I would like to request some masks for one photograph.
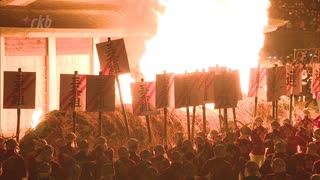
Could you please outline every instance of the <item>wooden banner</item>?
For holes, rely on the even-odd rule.
[[[202,84],[199,86],[204,88],[204,104],[209,103],[214,103],[214,84],[215,72],[211,71],[212,72],[204,72],[200,75],[203,77],[200,77],[201,83],[205,83],[203,84]]]
[[[3,104],[3,108],[6,109],[18,109],[16,108],[25,109],[34,109],[35,107],[36,84],[36,73],[34,72],[23,72],[5,71],[4,74],[4,81]],[[19,82],[19,74],[21,74],[21,94],[19,95],[18,80]],[[18,105],[19,103],[19,96],[21,97],[20,102],[20,106]]]
[[[316,93],[320,91],[320,64],[318,63],[313,63],[312,78],[311,92],[314,93]]]
[[[298,64],[294,65],[286,65],[286,76],[287,84],[286,89],[287,95],[290,95],[291,93],[294,95],[299,95],[302,91],[302,72],[303,68],[301,64]],[[291,73],[294,72],[294,75]]]
[[[196,106],[205,104],[205,79],[204,75],[206,75],[202,72],[193,72],[195,73],[191,73],[186,77],[189,79],[188,82],[189,83],[188,85],[190,92],[189,90],[190,105],[192,106]]]
[[[282,67],[277,67],[267,68],[266,73],[267,92],[267,100],[268,102],[273,101],[278,101],[282,95],[286,95],[286,69],[283,65]]]
[[[77,75],[78,79],[78,81],[77,85],[74,85],[74,79],[75,75],[73,74],[60,74],[60,95],[59,110],[62,111],[85,111],[86,97],[86,75]],[[75,96],[74,93],[75,89],[77,92]],[[78,102],[74,105],[74,100]],[[76,87],[76,89],[73,88]]]
[[[266,93],[264,88],[266,84],[266,68],[261,68],[260,66],[259,70],[260,68],[259,77],[259,81],[258,78],[258,68],[250,68],[250,77],[249,84],[248,97],[253,97],[260,96]],[[256,85],[259,84],[259,87]],[[258,90],[258,95],[257,93]]]
[[[189,91],[190,91],[188,86],[189,82],[188,83],[189,79],[187,78],[188,74],[175,74],[174,77],[174,94],[175,104],[175,108],[180,108],[188,106],[191,106],[190,101],[189,95]]]
[[[89,112],[113,112],[115,109],[115,76],[111,75],[105,76],[107,75],[87,75],[86,78],[87,78],[86,87],[86,111]]]
[[[113,74],[119,75],[123,74],[130,73],[130,69],[126,50],[125,46],[124,39],[120,39],[116,40],[112,40],[110,43],[109,41],[96,44],[97,51],[99,59],[100,65],[100,71],[101,69],[103,75],[115,75]]]
[[[144,116],[159,113],[156,111],[155,104],[155,91],[156,87],[155,86],[155,82],[137,82],[135,83],[131,83],[132,104],[133,114],[137,116]]]
[[[239,96],[236,85],[235,80],[235,73],[231,71],[227,72],[220,73],[215,75],[214,89],[215,103],[215,109],[226,108],[232,108],[237,107],[237,103]]]
[[[171,72],[170,74],[157,74],[156,77],[156,107],[157,109],[167,107],[173,108],[174,106],[174,76]]]

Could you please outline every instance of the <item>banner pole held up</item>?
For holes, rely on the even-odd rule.
[[[118,75],[119,71],[119,65],[115,62],[113,58],[114,58],[114,53],[115,53],[112,47],[112,60],[111,62],[114,68],[114,72],[117,85],[117,86],[119,93],[120,102],[123,116],[124,118],[126,129],[126,131],[128,139],[130,138],[130,136],[128,122],[126,114],[126,111],[124,106],[122,94],[121,87]],[[113,46],[110,36],[108,39],[109,44],[112,46]]]

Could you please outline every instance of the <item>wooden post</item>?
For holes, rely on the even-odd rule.
[[[208,82],[205,82],[205,98],[204,96],[205,101],[203,105],[202,106],[202,111],[203,125],[203,131],[206,135],[206,104],[208,97],[207,99],[207,94],[206,83]],[[205,71],[205,69],[202,69],[203,74]]]
[[[5,66],[5,39],[4,37],[0,35],[0,84],[3,85],[4,83],[3,71]],[[3,88],[0,88],[0,133],[4,132],[3,131],[3,123],[4,125],[3,116]]]
[[[237,127],[236,113],[234,106],[232,109],[233,110],[233,114],[234,126],[235,130]]]
[[[191,138],[192,143],[194,143],[194,130],[195,122],[196,110],[196,106],[193,106],[193,110],[192,123],[191,135],[192,133]]]
[[[16,102],[18,106],[17,107],[17,119],[16,136],[16,141],[19,142],[20,128],[21,112],[21,105],[23,105],[22,88],[23,79],[21,78],[23,78],[21,68],[18,68],[18,74],[16,78],[16,87],[18,92],[17,93]]]
[[[187,124],[188,136],[188,140],[191,140],[190,123],[190,117],[189,106],[186,107],[187,119]]]
[[[149,140],[149,143],[152,144],[151,128],[150,123],[150,119],[148,114],[150,110],[149,105],[148,107],[147,93],[148,93],[144,88],[143,94],[145,109],[147,114],[145,115],[147,127]],[[141,78],[141,82],[144,82],[144,80],[145,79]]]
[[[167,149],[168,144],[167,137],[167,108],[168,104],[163,108],[164,112],[164,145]],[[163,73],[165,76],[166,72],[165,69]],[[167,81],[166,83],[168,84]]]
[[[227,111],[228,109],[227,108],[223,108],[224,118],[224,128],[226,133],[230,132],[229,131],[228,126],[228,122]]]
[[[119,71],[119,65],[116,63],[115,63],[113,59],[114,55],[115,52],[112,52],[112,60],[111,62],[113,67],[116,67],[112,69],[114,69],[114,71],[115,77],[119,93],[120,103],[121,103],[122,113],[124,117],[126,129],[126,131],[128,139],[130,138],[130,136],[128,122],[126,114],[126,112],[123,101],[121,87],[118,75]],[[108,38],[108,42],[109,42],[112,47],[113,45],[111,39],[112,38]]]
[[[290,101],[289,104],[289,120],[292,121],[293,104],[293,91],[295,84],[295,69],[294,65],[292,65],[292,69],[289,74],[289,82],[287,82],[288,84],[291,88],[289,100]]]
[[[99,136],[102,136],[102,112],[101,110],[102,106],[101,101],[102,97],[100,96],[102,96],[101,92],[98,94],[99,98],[99,105],[98,120],[99,121],[98,124],[99,128],[98,130],[99,132],[98,131]],[[100,71],[99,74],[99,76],[102,76],[102,71]]]
[[[190,102],[190,89],[188,80],[185,80],[185,85],[187,93],[187,104],[186,108],[187,118],[187,126],[188,136],[188,140],[191,140],[191,135],[190,120],[190,112],[189,108]],[[185,71],[186,76],[187,75],[187,71]]]
[[[76,107],[79,105],[77,101],[78,93],[78,87],[77,89],[79,81],[77,80],[79,80],[78,75],[78,71],[74,71],[73,82],[72,87],[73,85],[72,90],[73,95],[72,99],[73,113],[72,111],[73,123],[73,133],[77,132],[76,131]]]

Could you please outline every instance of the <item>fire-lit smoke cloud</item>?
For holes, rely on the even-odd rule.
[[[257,67],[260,49],[262,48],[264,41],[263,29],[268,23],[267,12],[269,0],[248,0],[244,1],[234,0],[168,0],[166,4],[164,13],[157,18],[159,18],[156,35],[146,43],[146,50],[140,62],[140,67],[143,74],[147,80],[154,80],[156,73],[168,72],[183,73],[186,71],[191,72],[218,65],[234,69],[239,69],[242,87],[243,90],[248,88],[249,72],[249,67]]]

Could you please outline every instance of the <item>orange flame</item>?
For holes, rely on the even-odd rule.
[[[144,75],[146,80],[154,80],[157,73],[161,74],[163,71],[176,73],[193,72],[197,70],[207,69],[216,65],[225,66],[232,69],[239,69],[242,90],[246,91],[248,87],[249,75],[249,67],[257,67],[259,58],[259,52],[263,45],[264,41],[264,35],[263,31],[268,21],[267,12],[269,0],[245,0],[247,1],[231,0],[174,0],[172,1],[167,1],[165,14],[159,15],[158,28],[158,32],[146,45],[146,51],[140,62],[141,71]]]

